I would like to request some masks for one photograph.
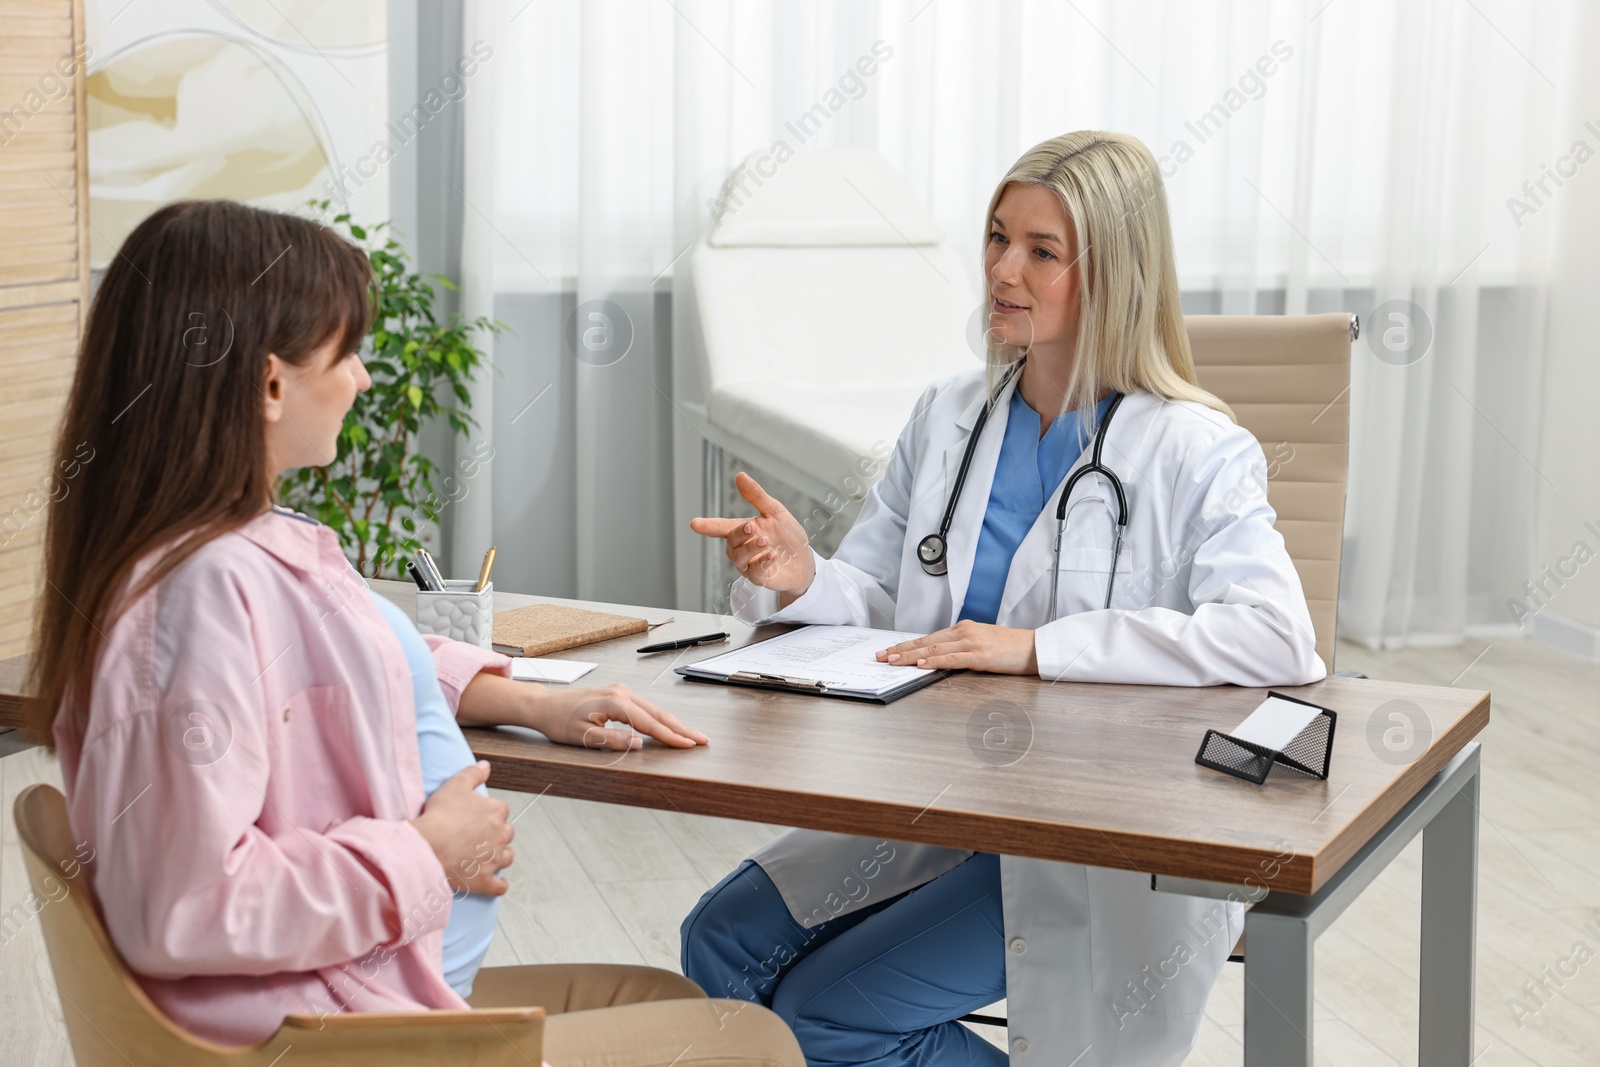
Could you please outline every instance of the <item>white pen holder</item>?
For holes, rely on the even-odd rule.
[[[492,647],[493,585],[490,581],[482,592],[475,592],[476,580],[447,580],[442,591],[418,590],[416,596],[416,625],[420,632],[449,638],[488,649]]]

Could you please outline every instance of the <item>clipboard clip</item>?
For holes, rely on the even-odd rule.
[[[736,671],[727,676],[731,680],[781,685],[788,688],[819,693],[825,692],[825,686],[821,683],[813,680],[796,677],[769,674],[753,671]]]

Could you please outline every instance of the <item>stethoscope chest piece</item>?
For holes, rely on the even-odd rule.
[[[925,536],[918,544],[917,554],[923,570],[930,575],[939,576],[947,573],[947,541],[941,534],[936,533]]]

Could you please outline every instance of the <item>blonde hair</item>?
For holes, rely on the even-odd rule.
[[[1155,159],[1143,143],[1127,134],[1080,130],[1045,141],[1026,152],[999,182],[984,218],[985,246],[999,202],[1008,184],[1017,183],[1047,187],[1057,194],[1077,236],[1076,259],[1066,267],[1079,272],[1080,310],[1074,361],[1063,410],[1093,411],[1097,392],[1106,387],[1122,392],[1145,391],[1170,400],[1188,400],[1203,404],[1237,421],[1228,405],[1198,384],[1182,312],[1164,188]],[[999,382],[1026,350],[1016,345],[999,344],[986,329],[988,396],[995,397]],[[993,305],[987,268],[982,270],[985,307]]]

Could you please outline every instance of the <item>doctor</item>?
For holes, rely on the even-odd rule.
[[[989,365],[935,384],[921,396],[881,478],[832,560],[814,553],[798,520],[743,472],[737,486],[758,514],[751,519],[695,518],[693,530],[725,541],[740,576],[732,596],[740,620],[863,625],[929,634],[878,653],[888,662],[1083,681],[1167,685],[1302,685],[1325,677],[1300,581],[1273,521],[1263,449],[1223,402],[1198,386],[1183,322],[1164,193],[1156,162],[1142,143],[1121,133],[1077,132],[1035,146],[1002,179],[987,209],[984,272],[990,312]],[[1145,874],[796,829],[760,850],[705,895],[682,925],[684,973],[712,994],[766,1003],[792,1026],[811,1065],[1003,1065],[1009,1057],[954,1020],[1003,997],[1008,1001],[1010,1063],[1081,1067],[1180,1064],[1192,1046],[1208,994],[1243,926],[1240,905],[1153,892]]]

